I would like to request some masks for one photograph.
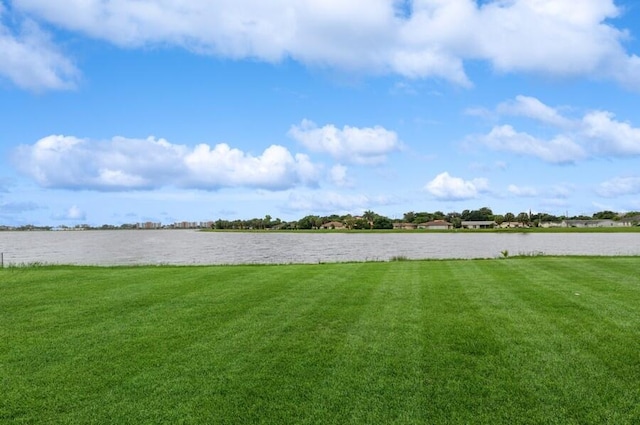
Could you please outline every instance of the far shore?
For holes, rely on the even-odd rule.
[[[387,233],[412,234],[453,233],[635,233],[640,232],[640,226],[631,226],[627,227],[559,227],[543,228],[539,227],[523,228],[505,228],[483,229],[461,229],[439,230],[411,229],[390,229],[386,230],[380,229],[299,229],[295,230],[289,229],[284,230],[264,229],[201,229],[198,231],[207,232],[230,233],[236,232],[261,233],[350,233],[366,234],[368,233],[383,234]]]
[[[307,233],[316,234],[320,233],[371,234],[426,234],[449,233],[572,233],[640,233],[640,226],[622,226],[620,227],[553,227],[545,228],[541,227],[515,228],[468,229],[464,228],[450,229],[446,230],[442,229],[351,229],[344,228],[334,229],[253,229],[249,228],[241,229],[182,228],[156,228],[152,229],[136,228],[112,228],[86,227],[61,229],[49,228],[0,228],[0,234],[8,232],[16,233],[23,232],[61,232],[94,231],[98,232],[109,231],[189,231],[224,233]]]

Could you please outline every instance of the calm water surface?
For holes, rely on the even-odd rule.
[[[364,233],[227,233],[174,230],[14,232],[0,232],[0,251],[4,256],[4,264],[46,263],[88,265],[167,264],[208,264],[303,263],[386,260],[394,256],[404,256],[411,259],[492,258],[501,256],[501,251],[508,250],[510,255],[523,254],[568,255],[640,255],[640,233],[463,233]]]

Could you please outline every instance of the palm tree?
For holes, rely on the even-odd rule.
[[[376,213],[370,210],[368,210],[364,212],[362,217],[369,223],[370,229],[373,225],[373,222],[377,215]]]
[[[510,212],[507,212],[504,216],[504,221],[508,222],[506,223],[511,223],[515,218],[514,214]]]
[[[518,221],[524,224],[524,225],[528,225],[530,221],[530,216],[529,214],[525,212],[521,212],[517,217]]]

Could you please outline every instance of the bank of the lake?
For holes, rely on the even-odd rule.
[[[638,423],[640,419],[640,274],[640,257],[529,257],[487,260],[409,261],[300,265],[81,267],[57,266],[0,269],[0,358],[1,372],[0,423],[386,423],[411,424]]]

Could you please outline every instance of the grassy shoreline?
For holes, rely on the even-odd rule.
[[[531,257],[500,260],[437,260],[289,265],[181,266],[44,266],[0,270],[0,423],[567,423],[634,423],[640,420],[640,279],[637,275],[640,257]]]

